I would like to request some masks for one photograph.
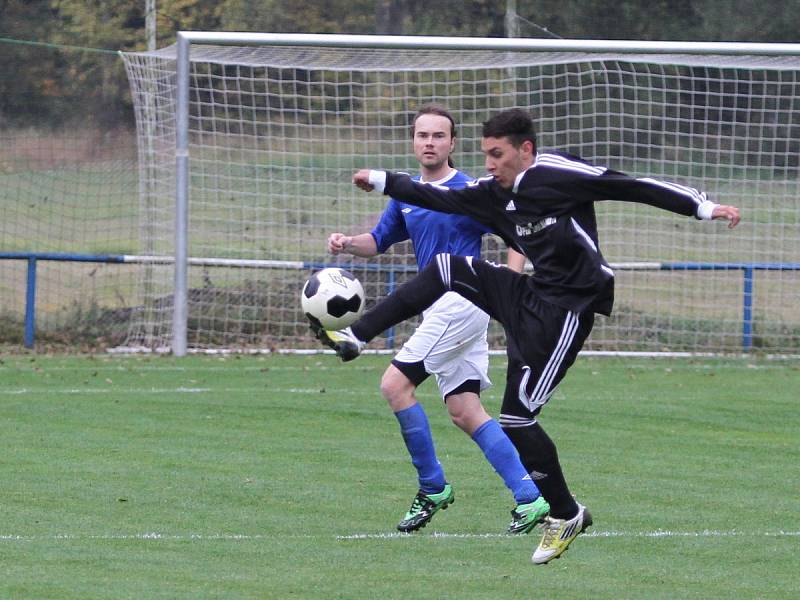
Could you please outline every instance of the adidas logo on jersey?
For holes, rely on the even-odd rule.
[[[516,209],[513,199],[509,201],[505,208],[506,211],[515,211]]]

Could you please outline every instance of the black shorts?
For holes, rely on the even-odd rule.
[[[594,313],[590,311],[576,313],[542,300],[529,285],[528,276],[482,260],[452,256],[448,275],[451,288],[477,305],[503,325],[507,340],[508,363],[505,389],[499,422],[504,427],[522,427],[531,425],[579,353],[594,324]]]

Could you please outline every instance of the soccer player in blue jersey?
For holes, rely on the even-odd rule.
[[[419,490],[407,512],[397,526],[398,531],[409,532],[424,527],[438,510],[446,508],[455,498],[437,457],[426,413],[415,397],[415,389],[430,376],[434,375],[452,421],[474,440],[513,494],[516,502],[508,532],[526,533],[547,514],[549,507],[520,461],[518,453],[498,423],[487,414],[480,401],[480,392],[490,385],[488,374],[487,314],[457,293],[445,294],[424,311],[421,324],[393,359],[383,375],[380,388],[397,419],[407,448],[418,475]],[[371,257],[384,252],[394,244],[411,239],[420,270],[441,253],[480,255],[482,236],[493,230],[466,216],[435,212],[391,199],[373,231],[350,236],[337,232],[329,235],[328,250],[333,254],[347,253],[362,257]],[[451,155],[455,146],[455,123],[447,110],[438,105],[427,105],[416,114],[412,127],[413,151],[420,165],[420,173],[415,180],[446,188],[463,188],[473,179],[452,166]],[[510,249],[509,264],[518,271],[523,269],[525,257]]]
[[[540,543],[531,556],[533,562],[540,565],[560,556],[580,533],[593,523],[589,511],[574,499],[562,473],[556,446],[538,422],[538,416],[580,351],[592,328],[595,314],[611,315],[614,296],[614,272],[601,253],[594,207],[596,201],[611,200],[641,203],[702,220],[720,219],[735,227],[741,219],[737,207],[714,203],[698,190],[674,183],[633,177],[560,152],[537,152],[535,130],[530,116],[519,108],[500,112],[483,124],[482,150],[489,175],[462,189],[449,189],[416,183],[403,174],[364,170],[355,173],[353,183],[367,191],[377,189],[416,206],[470,216],[492,228],[507,244],[529,257],[535,269],[530,276],[498,267],[472,256],[437,255],[428,267],[362,316],[348,329],[334,332],[316,331],[319,339],[334,348],[345,361],[356,357],[365,343],[383,330],[418,313],[444,294],[455,291],[475,303],[503,325],[507,341],[508,366],[500,422],[550,506]]]

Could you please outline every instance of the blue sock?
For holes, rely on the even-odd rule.
[[[412,407],[394,413],[400,424],[402,434],[413,464],[417,469],[420,489],[426,493],[438,493],[442,491],[446,483],[443,470],[436,456],[434,445],[427,417],[421,405],[415,403]]]
[[[510,489],[517,503],[522,504],[534,501],[540,494],[538,487],[534,484],[520,460],[518,452],[500,426],[495,420],[491,419],[482,425],[473,433],[472,438],[481,449],[491,465],[504,481],[505,485]]]

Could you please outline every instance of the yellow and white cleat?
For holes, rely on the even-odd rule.
[[[571,519],[558,519],[549,516],[545,517],[542,527],[543,531],[543,536],[531,559],[534,564],[544,564],[561,555],[575,538],[592,524],[592,516],[585,506],[579,504],[579,513]]]
[[[325,345],[333,349],[343,362],[351,361],[359,356],[366,344],[353,335],[350,327],[341,330],[335,331],[326,330],[312,323],[311,327],[316,337]]]

